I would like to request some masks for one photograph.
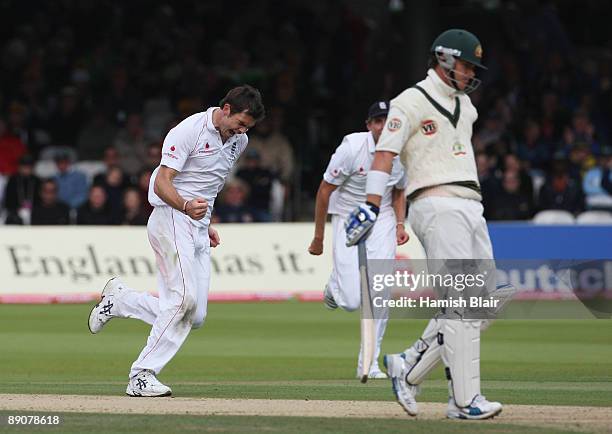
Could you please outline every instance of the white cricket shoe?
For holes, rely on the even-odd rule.
[[[377,368],[378,369],[373,369],[369,371],[368,378],[371,379],[386,379],[388,378],[387,374],[386,374],[379,369]]]
[[[326,286],[324,292],[324,303],[327,308],[331,310],[337,309],[339,307],[338,306],[328,286]]]
[[[409,416],[416,416],[418,413],[418,407],[415,398],[417,387],[409,385],[406,381],[406,377],[409,367],[402,353],[398,354],[389,354],[384,356],[384,364],[387,369],[387,373],[391,380],[393,392],[397,401]]]
[[[143,370],[129,380],[126,391],[126,394],[133,397],[157,397],[170,396],[172,393],[171,389],[167,386],[161,383],[156,377],[154,372],[149,370]]]
[[[118,277],[114,277],[107,282],[101,294],[101,299],[92,309],[89,316],[88,326],[91,333],[94,334],[98,333],[110,319],[116,316],[114,313],[117,309],[115,305],[117,296],[121,293],[126,290],[124,284]]]
[[[498,402],[490,402],[482,395],[477,395],[469,406],[461,408],[457,406],[453,397],[449,398],[447,414],[447,417],[453,419],[465,419],[478,420],[492,418],[502,412],[502,404]]]
[[[387,379],[388,377],[386,373],[382,372],[377,364],[371,366],[368,376],[368,379]],[[361,365],[359,364],[357,371],[356,377],[357,379],[361,379]]]

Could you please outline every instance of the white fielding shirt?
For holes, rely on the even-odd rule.
[[[212,121],[212,114],[217,107],[212,107],[203,112],[197,113],[185,119],[168,132],[162,147],[162,155],[160,166],[166,166],[179,172],[173,180],[173,184],[180,196],[186,200],[190,200],[198,197],[204,198],[208,203],[207,215],[201,220],[191,220],[192,224],[199,226],[208,226],[216,197],[223,187],[227,177],[237,160],[246,147],[248,142],[247,134],[238,134],[230,137],[224,144]],[[159,171],[159,167],[154,170],[151,178],[149,187],[148,200],[153,207],[170,206],[154,193],[154,182]]]
[[[330,196],[328,213],[347,217],[356,207],[365,202],[366,198],[365,192],[367,175],[373,161],[376,148],[371,132],[359,132],[345,136],[333,155],[323,176],[324,181],[339,187]],[[394,187],[401,189],[406,188],[408,182],[404,168],[400,161],[399,157],[394,157],[391,175],[381,202],[380,213],[392,212],[392,191]]]

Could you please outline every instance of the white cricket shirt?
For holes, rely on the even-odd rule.
[[[342,142],[333,155],[323,176],[324,181],[339,187],[331,194],[328,213],[347,216],[359,205],[365,202],[366,198],[365,193],[367,174],[374,159],[375,145],[371,132],[359,132],[345,136]],[[407,180],[404,168],[400,161],[399,157],[394,157],[391,174],[381,202],[380,213],[392,212],[392,190],[394,186],[400,189],[406,188]]]
[[[215,199],[223,187],[227,177],[238,158],[247,146],[248,140],[246,134],[237,134],[230,138],[223,144],[219,133],[214,126],[212,120],[213,111],[219,107],[212,107],[203,112],[197,113],[185,119],[168,132],[163,144],[160,166],[166,166],[179,172],[173,180],[173,184],[179,194],[186,200],[198,197],[204,198],[208,203],[207,215],[201,220],[191,220],[195,226],[208,226]],[[159,166],[152,174],[149,188],[148,199],[152,206],[169,206],[155,194],[153,185],[159,170]]]

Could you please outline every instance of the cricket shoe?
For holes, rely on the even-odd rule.
[[[324,292],[324,303],[325,305],[328,309],[333,310],[338,308],[338,306],[328,286],[326,286]]]
[[[498,402],[490,402],[482,395],[476,395],[469,406],[461,408],[457,406],[453,397],[449,398],[447,417],[453,419],[464,419],[479,420],[492,418],[502,412],[502,404]]]
[[[157,397],[170,396],[172,393],[171,389],[167,386],[161,383],[156,377],[155,372],[148,370],[143,370],[129,380],[126,391],[126,394],[133,397]]]
[[[409,370],[409,366],[406,362],[403,353],[398,354],[389,354],[384,356],[384,364],[387,369],[387,373],[392,383],[392,389],[397,401],[409,416],[416,416],[418,413],[418,407],[415,398],[417,391],[417,386],[409,385],[406,381],[406,376]]]
[[[386,374],[379,369],[378,368],[376,369],[371,369],[368,375],[368,378],[371,379],[386,379],[388,378],[387,374]]]
[[[101,299],[92,309],[89,316],[88,326],[91,333],[95,334],[99,333],[106,323],[116,316],[117,307],[115,306],[118,295],[127,290],[122,282],[118,277],[114,277],[107,282],[101,294]]]
[[[386,373],[382,372],[378,366],[379,365],[373,365],[370,369],[368,376],[368,379],[387,379],[388,377]],[[361,379],[361,366],[359,365],[357,369],[356,379]]]

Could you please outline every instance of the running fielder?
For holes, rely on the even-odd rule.
[[[477,68],[483,69],[481,43],[472,33],[452,28],[438,36],[431,47],[430,68],[425,79],[402,93],[392,101],[387,123],[380,140],[366,186],[367,200],[352,213],[347,224],[347,243],[353,246],[373,228],[380,212],[381,198],[384,194],[394,158],[399,155],[411,177],[406,192],[410,201],[409,222],[425,249],[428,259],[452,260],[493,259],[493,254],[481,203],[481,196],[471,139],[473,126],[478,114],[467,95],[481,83],[475,76]],[[441,357],[446,367],[450,395],[447,414],[448,418],[487,419],[501,412],[501,403],[487,401],[480,391],[480,333],[483,321],[460,317],[432,319],[419,340],[402,354],[388,355],[385,360],[397,400],[409,415],[416,415],[418,410],[414,396],[415,388],[435,366]]]
[[[112,318],[137,318],[153,326],[146,344],[131,368],[126,393],[130,396],[154,397],[171,395],[171,389],[157,379],[158,374],[177,352],[191,330],[202,326],[207,313],[207,301],[210,279],[210,247],[216,247],[220,242],[219,234],[210,226],[210,218],[215,199],[236,161],[248,144],[246,132],[265,116],[260,92],[247,84],[230,90],[218,107],[213,107],[185,119],[169,132],[163,143],[161,163],[152,174],[149,190],[149,201],[154,207],[147,226],[149,240],[155,254],[158,271],[158,297],[131,289],[116,277],[110,280],[103,289],[101,301],[92,309],[89,319],[89,330],[95,334]]]
[[[317,193],[315,212],[315,233],[308,252],[313,255],[321,255],[323,251],[324,230],[327,213],[332,214],[333,242],[333,270],[324,291],[325,306],[333,310],[339,306],[348,311],[357,310],[360,306],[360,278],[358,270],[358,254],[356,246],[346,247],[344,223],[352,210],[365,200],[366,177],[373,160],[376,144],[384,127],[388,111],[388,102],[382,101],[373,104],[369,109],[366,124],[368,131],[355,133],[345,136],[333,155],[325,172]],[[368,259],[395,259],[396,246],[408,242],[408,235],[404,226],[406,204],[404,190],[407,184],[405,170],[397,157],[392,160],[391,174],[385,186],[377,225],[373,228],[373,236],[367,240],[366,246]],[[377,361],[388,318],[381,312],[375,315],[375,329],[376,347],[373,360],[368,377],[378,379],[387,377],[380,369]],[[360,377],[362,351],[360,351],[356,376]]]

